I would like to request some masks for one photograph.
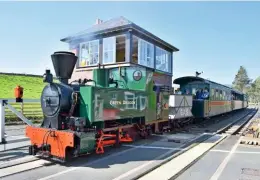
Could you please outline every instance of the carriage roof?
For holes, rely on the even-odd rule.
[[[181,77],[174,80],[173,83],[178,84],[184,84],[196,81],[198,81],[208,84],[214,84],[225,87],[231,90],[232,88],[229,87],[215,82],[199,77],[191,76],[184,76],[186,77]]]
[[[184,84],[197,81],[202,82],[208,84],[213,84],[218,85],[229,89],[233,92],[231,93],[234,93],[242,95],[245,94],[241,92],[230,87],[217,83],[213,81],[208,80],[200,77],[190,76],[185,76],[183,77],[178,78],[173,81],[174,84]]]

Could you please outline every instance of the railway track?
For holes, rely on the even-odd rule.
[[[225,127],[219,130],[216,134],[231,135],[241,135],[242,133],[242,131],[244,127],[251,119],[257,112],[258,110],[258,108],[254,108],[254,110],[253,111],[248,113],[244,116],[233,122],[229,124]],[[245,118],[248,117],[250,118]]]
[[[23,157],[25,158],[21,158],[18,160],[12,160],[12,161],[0,164],[0,179],[11,175],[21,173],[46,166],[50,166],[54,164],[55,163],[46,160],[40,159],[36,157]],[[233,128],[235,127],[244,125],[248,120],[245,120],[247,116],[248,116],[254,112],[248,112],[247,114],[238,119],[233,122],[231,122],[226,126],[215,133],[205,133],[205,138],[203,137],[200,143],[204,141],[210,137],[214,134],[220,134],[224,133],[229,134],[227,133],[233,134],[240,129],[239,128]],[[194,147],[194,145],[192,146],[188,146],[184,149],[186,150],[181,150],[170,157],[165,159],[165,163],[171,159],[178,156],[179,155]],[[221,120],[216,120],[218,121],[214,121],[210,122],[211,121],[202,122],[197,126],[202,127],[203,127],[210,124],[219,123],[223,121]],[[156,169],[154,168],[145,173],[145,174],[151,172],[151,170]],[[199,142],[193,142],[195,144]],[[139,176],[140,178],[143,174]]]
[[[53,165],[54,163],[47,160],[35,158],[36,157],[26,157],[19,159],[10,161],[10,162],[1,163],[0,166],[0,179],[8,176],[23,172],[28,171],[45,166]]]

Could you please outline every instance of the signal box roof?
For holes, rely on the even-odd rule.
[[[180,51],[177,48],[166,42],[149,32],[125,18],[121,16],[120,17],[114,18],[107,21],[105,21],[99,24],[97,24],[83,31],[67,37],[62,39],[61,40],[61,41],[66,42],[68,42],[79,39],[84,37],[93,36],[104,34],[106,34],[118,31],[131,30],[136,31],[146,36],[147,36],[169,48],[173,51]]]

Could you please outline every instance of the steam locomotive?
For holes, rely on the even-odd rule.
[[[47,83],[42,91],[41,100],[41,105],[44,118],[40,127],[32,126],[26,126],[26,136],[30,138],[29,154],[34,155],[38,154],[43,157],[48,157],[63,162],[67,161],[74,157],[76,157],[94,152],[98,154],[104,153],[104,146],[118,146],[122,143],[130,143],[139,138],[145,138],[152,133],[162,132],[165,128],[171,129],[177,124],[188,122],[192,119],[205,118],[229,112],[247,107],[247,101],[243,93],[238,92],[222,85],[197,77],[183,77],[175,80],[174,83],[179,84],[183,92],[188,89],[192,92],[199,87],[207,87],[211,96],[207,99],[195,99],[192,94],[179,95],[174,93],[171,89],[164,87],[158,87],[154,85],[153,78],[154,72],[147,69],[141,69],[136,66],[115,69],[114,76],[108,75],[108,70],[100,68],[93,70],[94,75],[94,79],[81,79],[69,83],[74,68],[77,61],[77,57],[74,53],[68,52],[55,52],[51,57],[56,75],[60,82],[55,82],[50,70],[47,70],[43,76],[43,82]],[[123,76],[126,79],[125,84],[120,80]],[[232,95],[238,99],[231,99]],[[132,77],[135,81],[131,84]],[[118,86],[123,83],[120,89]],[[129,74],[133,74],[130,78]]]
[[[75,82],[68,83],[68,79],[70,79],[78,57],[74,53],[66,52],[55,52],[51,56],[56,75],[60,82],[58,83],[54,82],[52,73],[48,69],[43,77],[43,81],[48,84],[43,88],[41,98],[41,105],[44,118],[40,127],[30,126],[26,127],[26,135],[31,139],[31,145],[29,148],[29,154],[34,155],[39,154],[43,157],[49,157],[63,162],[71,158],[94,151],[97,153],[104,153],[104,147],[113,145],[117,146],[124,142],[132,142],[137,128],[139,135],[143,137],[148,135],[151,129],[148,128],[149,124],[146,124],[147,119],[152,119],[155,114],[152,111],[148,112],[147,109],[152,109],[156,108],[154,103],[150,103],[154,96],[149,93],[153,91],[150,78],[148,88],[145,90],[122,89],[118,88],[119,81],[109,78],[102,77],[99,81],[88,79],[79,80]],[[97,69],[96,73],[100,76],[104,75],[104,69]],[[94,82],[94,85],[86,85],[90,82]],[[102,84],[106,84],[105,87],[101,87]],[[112,84],[112,88],[107,86]]]

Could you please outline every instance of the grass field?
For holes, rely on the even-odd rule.
[[[41,95],[41,92],[45,84],[44,82],[43,84],[43,79],[40,77],[34,77],[19,75],[8,75],[0,74],[0,86],[1,84],[0,93],[0,98],[15,98],[14,95],[14,88],[18,85],[22,86],[24,89],[24,93],[23,98],[26,99],[39,99]]]

